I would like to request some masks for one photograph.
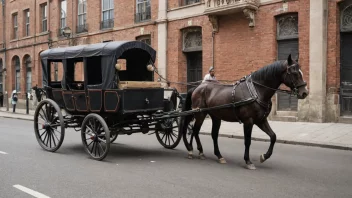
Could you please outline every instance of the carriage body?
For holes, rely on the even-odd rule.
[[[119,134],[126,134],[155,132],[159,142],[166,148],[176,148],[181,138],[179,134],[175,141],[167,144],[167,139],[163,140],[162,136],[166,138],[164,134],[168,131],[169,135],[174,135],[174,128],[178,132],[177,119],[168,120],[164,119],[155,119],[156,114],[160,115],[164,112],[175,111],[178,92],[174,89],[163,88],[161,82],[154,82],[154,72],[146,67],[151,65],[154,67],[156,52],[151,46],[139,41],[118,41],[114,42],[102,43],[61,48],[48,49],[40,54],[43,74],[43,89],[47,99],[41,101],[36,110],[35,117],[35,129],[38,143],[46,150],[56,151],[61,145],[63,139],[65,128],[78,128],[82,135],[82,141],[85,145],[85,150],[94,158],[100,160],[105,157],[109,149],[110,142],[114,141]],[[107,149],[101,150],[102,154],[96,155],[93,150],[98,148],[98,143],[104,143]],[[58,78],[58,64],[62,67],[62,77]],[[93,140],[93,148],[87,143],[88,138]],[[101,127],[94,129],[96,125],[88,126],[94,122]],[[40,130],[46,131],[41,135]],[[53,141],[58,138],[58,143]]]
[[[156,54],[155,50],[145,43],[138,41],[123,41],[119,42],[112,42],[62,48],[50,49],[42,52],[41,55],[43,74],[43,85],[49,98],[57,102],[59,106],[71,114],[76,115],[82,115],[91,113],[123,115],[134,113],[153,113],[159,110],[164,110],[164,95],[165,91],[170,91],[162,88],[161,83],[153,81],[153,72],[147,70],[147,65],[154,64]],[[53,81],[53,63],[61,63],[63,70],[63,75],[61,80]],[[83,67],[83,81],[76,81],[77,71],[75,66],[80,63]],[[125,60],[125,69],[121,71],[117,71],[115,67],[119,60]]]

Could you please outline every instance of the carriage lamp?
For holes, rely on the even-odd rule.
[[[120,71],[121,70],[121,66],[118,62],[115,66],[116,70]]]
[[[71,29],[69,27],[65,27],[62,31],[63,36],[66,36],[64,37],[69,38],[71,34]]]
[[[147,70],[152,72],[156,69],[152,66],[154,65],[149,64],[147,67]]]

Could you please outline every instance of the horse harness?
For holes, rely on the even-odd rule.
[[[232,96],[232,101],[233,107],[236,107],[241,106],[246,104],[251,103],[255,101],[261,106],[265,109],[264,115],[262,119],[263,119],[270,113],[272,105],[272,103],[271,101],[267,102],[265,102],[260,99],[258,94],[254,86],[253,81],[251,77],[251,75],[247,76],[245,76],[243,77],[233,85]],[[236,89],[242,82],[245,82],[249,92],[250,96],[250,98],[241,100],[236,102],[235,99]],[[235,116],[241,125],[242,122],[241,121],[236,114],[236,112],[235,111]]]
[[[291,71],[289,73],[289,68],[296,66],[294,65],[287,67],[287,71],[284,78],[284,82],[286,79],[288,75],[292,84],[294,86],[293,87],[292,91],[277,89],[266,86],[256,82],[252,80],[251,75],[245,76],[243,77],[233,85],[232,97],[232,101],[233,107],[239,106],[250,103],[255,101],[261,106],[265,109],[264,115],[262,119],[263,119],[267,116],[268,116],[271,110],[272,104],[271,99],[268,103],[260,99],[258,94],[253,84],[256,84],[263,87],[273,90],[286,93],[292,95],[297,95],[298,93],[298,89],[303,86],[306,86],[307,84],[306,82],[300,83],[294,82]],[[251,99],[242,100],[237,102],[235,101],[235,97],[236,89],[242,82],[246,82],[247,87],[251,96]],[[241,123],[240,119],[238,117],[235,112],[235,116],[239,121],[239,123]]]

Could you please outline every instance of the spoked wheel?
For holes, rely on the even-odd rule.
[[[157,125],[156,136],[160,144],[164,147],[168,149],[172,149],[176,147],[179,143],[182,137],[178,129],[179,129],[178,122],[179,124],[178,118],[171,118],[159,122]]]
[[[54,152],[59,149],[64,139],[65,131],[64,121],[62,115],[61,110],[57,104],[53,100],[49,99],[44,99],[46,100],[41,101],[37,107],[34,116],[34,126],[36,138],[40,146],[47,151]]]
[[[114,142],[117,138],[118,136],[118,132],[110,131],[110,144]],[[101,138],[103,139],[104,140],[105,140],[105,136]]]
[[[93,159],[98,160],[102,160],[107,156],[110,146],[110,132],[105,121],[104,120],[100,115],[96,114],[89,114],[84,120],[82,124],[82,130],[81,134],[82,142],[85,148],[85,150]]]

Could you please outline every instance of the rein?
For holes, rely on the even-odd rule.
[[[291,81],[294,86],[293,90],[289,91],[290,90],[277,89],[266,86],[260,83],[256,82],[252,80],[253,83],[266,88],[269,89],[280,92],[290,95],[298,95],[298,88],[302,86],[306,86],[307,84],[308,83],[303,83],[299,85],[296,86],[292,79],[291,74],[292,73],[286,72],[285,76],[285,80],[288,74],[289,75]],[[181,82],[177,82],[169,81],[160,74],[159,73],[156,67],[154,65],[154,71],[162,80],[166,81],[167,84],[178,84],[190,86],[194,86],[195,87],[199,85],[203,80],[192,82],[186,82],[188,83]],[[224,80],[218,80],[216,81],[222,82],[220,81],[226,82],[230,82],[232,81]],[[238,80],[234,82],[237,82],[241,80]]]

